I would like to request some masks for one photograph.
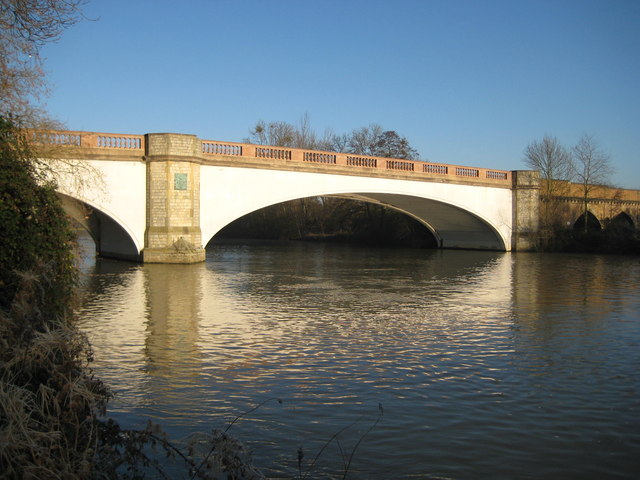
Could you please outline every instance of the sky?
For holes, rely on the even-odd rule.
[[[328,130],[340,135],[374,123],[405,136],[425,161],[509,170],[526,169],[523,152],[528,144],[548,134],[570,148],[585,134],[592,134],[613,165],[612,183],[619,187],[640,189],[640,1],[632,0],[229,0],[90,0],[84,9],[85,20],[68,29],[60,40],[42,50],[51,90],[47,103],[48,112],[72,130],[135,134],[167,132],[193,134],[203,139],[242,142],[258,120],[297,123],[306,114],[318,135]]]

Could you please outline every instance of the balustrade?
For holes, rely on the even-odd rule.
[[[413,171],[415,166],[414,162],[395,160],[386,160],[386,168],[390,170]]]
[[[448,166],[444,165],[428,164],[424,164],[423,167],[423,172],[427,173],[431,173],[447,175],[448,173]]]
[[[81,146],[81,135],[77,133],[53,132],[33,132],[33,140],[38,143],[49,145],[60,145]]]
[[[138,136],[128,136],[106,135],[97,135],[97,147],[107,148],[126,149],[142,149],[142,137]]]
[[[392,171],[406,174],[408,178],[412,175],[432,175],[469,178],[475,181],[505,185],[510,187],[511,173],[507,171],[481,169],[477,168],[398,159],[390,159],[342,153],[317,151],[239,143],[202,140],[201,151],[206,157],[216,155],[237,157],[314,163],[325,165],[329,168],[339,168],[358,167],[383,171]],[[145,150],[145,137],[141,135],[130,135],[84,132],[54,131],[32,132],[33,141],[41,144],[123,150]]]
[[[265,158],[287,160],[291,160],[291,150],[287,150],[283,149],[266,147],[256,146],[255,150],[257,158]]]
[[[507,180],[508,177],[507,172],[493,171],[487,171],[486,174],[486,178],[496,180]]]
[[[457,176],[470,177],[479,177],[480,175],[479,169],[472,168],[466,167],[456,167],[455,171]]]
[[[202,152],[209,154],[215,154],[237,156],[243,156],[243,150],[242,145],[236,144],[226,144],[207,141],[202,141]]]
[[[303,157],[303,161],[308,162],[320,163],[329,164],[336,164],[336,154],[327,153],[321,152],[309,152],[305,151]]]
[[[347,156],[346,159],[347,165],[352,166],[364,167],[371,168],[377,168],[377,159],[374,157],[363,157]]]

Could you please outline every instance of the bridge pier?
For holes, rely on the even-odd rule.
[[[200,224],[200,154],[201,142],[195,135],[173,134],[146,134],[147,193],[147,205],[145,239],[145,245],[142,255],[144,263],[193,263],[205,261],[205,251],[202,245],[202,238]]]
[[[536,249],[538,239],[539,217],[539,196],[540,186],[539,171],[525,170],[527,171],[512,171],[513,185],[513,203],[512,236],[512,243],[511,247],[512,251],[531,251]]]

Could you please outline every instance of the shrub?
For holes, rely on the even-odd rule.
[[[47,266],[46,284],[39,283],[40,295],[33,297],[36,309],[42,310],[45,305],[50,321],[65,316],[71,303],[76,279],[72,249],[73,235],[69,227],[67,218],[55,193],[55,185],[46,179],[40,170],[24,134],[5,118],[0,117],[0,231],[0,310],[9,310],[21,285],[21,272],[27,272]],[[36,330],[41,331],[45,326],[44,319],[32,319],[39,322]]]
[[[0,269],[0,468],[3,478],[88,478],[95,452],[96,437],[96,415],[104,411],[109,393],[101,381],[92,376],[88,366],[92,354],[87,340],[76,328],[71,315],[72,302],[76,279],[72,246],[73,237],[64,212],[55,193],[55,186],[45,179],[23,133],[5,118],[0,117]]]

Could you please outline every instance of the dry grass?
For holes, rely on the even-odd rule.
[[[9,312],[0,311],[0,469],[4,478],[39,478],[64,479],[89,478],[96,449],[96,416],[104,411],[109,394],[104,384],[91,375],[88,365],[92,356],[87,340],[68,319],[49,319],[39,306],[47,275],[21,274],[21,285]]]

